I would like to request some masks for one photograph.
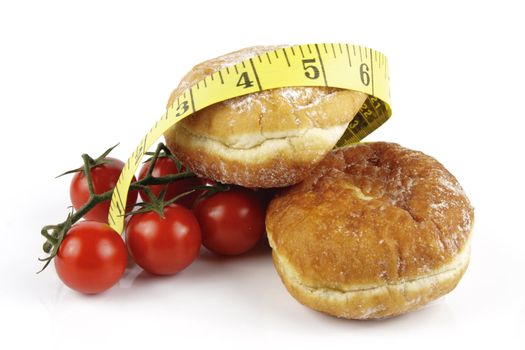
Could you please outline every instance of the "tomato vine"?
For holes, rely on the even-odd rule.
[[[77,211],[72,210],[63,222],[44,226],[41,230],[41,234],[46,240],[43,245],[43,251],[49,256],[38,259],[45,263],[39,273],[45,269],[56,255],[61,244],[70,228],[95,206],[100,203],[111,199],[113,193],[113,189],[107,191],[99,194],[95,194],[91,173],[91,169],[105,162],[106,157],[118,144],[106,150],[98,157],[94,159],[87,154],[82,154],[83,166],[79,168],[65,172],[57,177],[82,171],[85,175],[89,191],[89,200],[81,207]],[[196,176],[193,172],[187,170],[174,174],[157,177],[153,177],[151,169],[153,169],[159,157],[173,157],[170,151],[163,143],[159,143],[154,153],[146,153],[152,156],[149,160],[151,164],[150,168],[145,177],[137,181],[131,182],[129,190],[144,190],[149,185],[168,184],[175,181]],[[182,169],[180,162],[176,160],[178,169]]]

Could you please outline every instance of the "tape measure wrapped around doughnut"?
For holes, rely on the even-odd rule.
[[[345,145],[358,142],[386,121],[391,116],[387,59],[384,55],[369,48],[355,45],[326,43],[278,47],[258,47],[230,54],[195,67],[172,94],[166,112],[147,133],[128,160],[114,191],[108,221],[115,230],[122,232],[124,207],[130,182],[145,152],[165,133],[168,145],[180,159],[199,175],[208,176],[220,181],[251,187],[270,187],[285,186],[301,181],[308,171],[321,161],[334,145]],[[254,103],[247,109],[241,110],[250,101]],[[175,125],[190,115],[183,124]],[[240,136],[238,130],[247,132]]]

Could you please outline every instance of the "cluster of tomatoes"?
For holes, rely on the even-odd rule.
[[[213,253],[224,255],[239,255],[253,248],[264,233],[265,195],[245,188],[220,186],[217,192],[217,184],[210,180],[190,176],[164,185],[149,185],[146,191],[130,191],[126,205],[131,209],[135,204],[139,195],[144,203],[139,210],[130,213],[126,227],[125,240],[107,224],[109,201],[98,203],[84,215],[84,219],[71,226],[60,245],[54,258],[56,271],[61,280],[72,289],[89,294],[101,292],[113,286],[123,276],[128,260],[128,254],[144,270],[156,275],[169,275],[177,273],[188,266],[197,258],[202,244]],[[93,193],[99,194],[113,189],[124,166],[123,161],[106,156],[102,161],[89,169]],[[70,196],[74,208],[79,209],[90,200],[88,177],[80,170],[74,174],[70,187]],[[181,172],[181,167],[173,157],[158,157],[154,163],[154,168],[149,171],[149,176],[160,177]],[[145,177],[151,165],[150,161],[143,164],[139,174],[139,181]],[[170,204],[170,199],[181,197]]]

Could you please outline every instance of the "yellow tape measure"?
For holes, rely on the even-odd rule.
[[[322,43],[299,45],[281,48],[258,55],[213,73],[182,92],[175,101],[144,137],[126,163],[113,193],[108,219],[110,226],[118,232],[123,231],[125,207],[129,185],[144,154],[168,128],[195,112],[216,103],[232,98],[268,89],[296,86],[325,86],[359,91],[369,94],[368,98],[352,121],[338,144],[340,146],[357,142],[373,131],[387,120],[391,114],[390,106],[389,79],[387,60],[383,54],[372,49],[357,45]]]

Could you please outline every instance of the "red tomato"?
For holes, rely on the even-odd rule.
[[[117,182],[121,172],[125,164],[118,159],[107,157],[108,163],[104,163],[96,166],[91,169],[91,175],[93,183],[94,193],[100,194],[114,188]],[[87,180],[82,171],[78,171],[74,176],[71,182],[70,189],[70,196],[73,207],[77,210],[85,204],[89,199],[89,193]],[[104,223],[107,223],[108,213],[109,212],[110,200],[108,200],[98,204],[85,214],[84,218],[88,220],[92,220]],[[132,191],[128,193],[127,204],[128,208],[134,205],[137,199],[137,191]],[[134,177],[132,181],[136,181]]]
[[[89,294],[98,293],[110,288],[120,279],[124,272],[127,262],[127,256],[125,244],[119,234],[106,224],[93,221],[84,221],[73,225],[62,242],[55,258],[55,267],[59,277],[69,287],[80,292]]]
[[[264,211],[257,194],[250,190],[238,188],[234,188],[227,191],[214,194],[198,202],[195,206],[194,211],[195,215],[201,226],[204,246],[215,253],[226,255],[239,255],[253,248],[259,240],[265,229],[264,218]]]
[[[192,189],[197,186],[206,185],[208,180],[194,177],[182,179],[165,185],[152,185],[148,186],[157,198],[165,187],[166,191],[164,199],[167,201],[179,195]],[[159,177],[178,173],[176,162],[167,157],[159,157],[151,174],[155,177]],[[181,198],[176,202],[190,209],[193,207],[195,201],[204,191],[196,191]],[[146,175],[152,162],[147,162],[142,167],[139,173],[139,180],[143,179]],[[144,191],[140,191],[140,195],[143,201],[150,202],[149,198]],[[181,171],[187,171],[184,167]]]
[[[175,274],[190,265],[198,255],[201,243],[201,233],[199,224],[190,210],[178,204],[173,204],[164,208],[164,219],[156,212],[133,214],[126,228],[126,240],[129,252],[137,264],[150,273],[161,275]]]

